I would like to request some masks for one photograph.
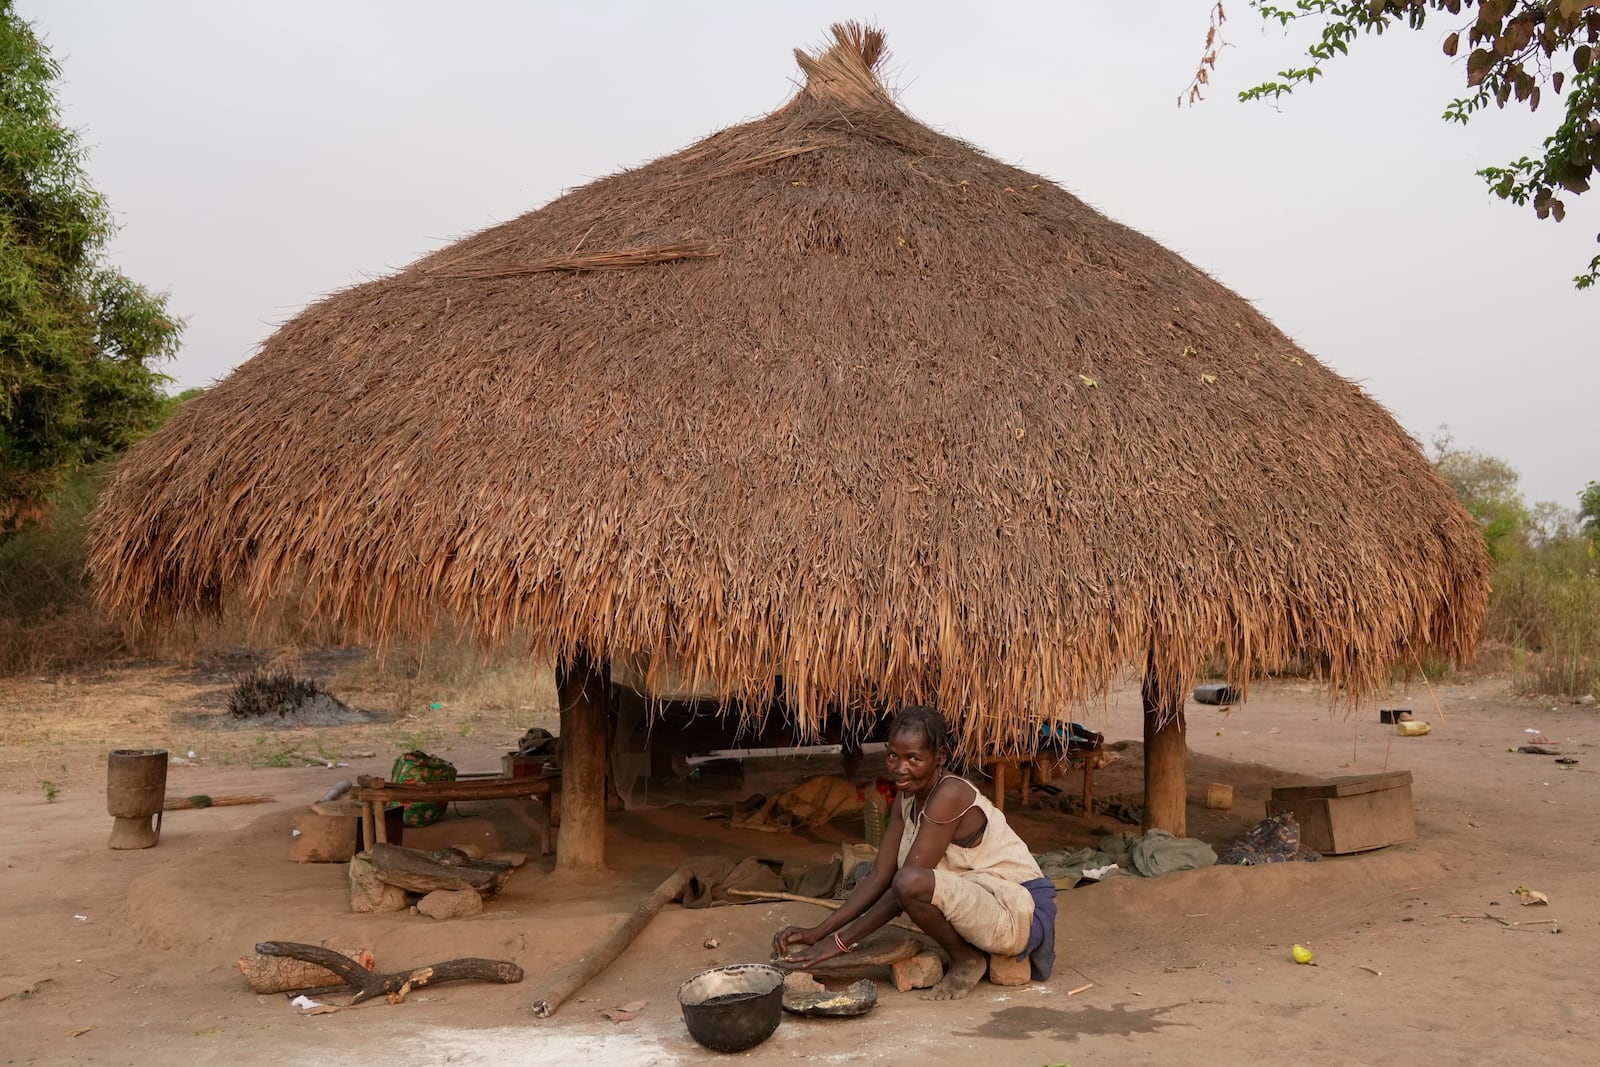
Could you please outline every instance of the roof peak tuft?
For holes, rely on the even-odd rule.
[[[794,56],[808,79],[802,95],[818,100],[829,100],[855,107],[894,105],[893,99],[879,77],[879,69],[888,57],[885,32],[878,28],[853,21],[834,23],[830,28],[833,44],[815,53],[796,48]]]

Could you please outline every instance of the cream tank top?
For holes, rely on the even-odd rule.
[[[1008,824],[1003,813],[994,807],[970,781],[950,775],[945,780],[956,780],[973,791],[974,799],[968,808],[977,807],[988,819],[979,842],[970,848],[950,844],[936,868],[954,873],[981,872],[1019,883],[1042,877],[1041,871],[1029,848]],[[905,829],[902,834],[896,868],[902,867],[923,824],[920,813],[913,824],[910,795],[903,795],[899,798]]]

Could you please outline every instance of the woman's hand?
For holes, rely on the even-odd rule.
[[[807,968],[842,955],[844,951],[839,946],[835,938],[831,936],[820,939],[820,943],[809,941],[810,946],[802,951],[780,955],[782,962],[802,968]]]
[[[811,946],[820,938],[814,928],[801,928],[794,926],[788,926],[779,931],[773,938],[773,951],[775,956],[786,959],[795,946]]]

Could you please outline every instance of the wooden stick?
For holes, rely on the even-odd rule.
[[[1419,674],[1423,679],[1439,717],[1441,725],[1446,724],[1445,716],[1441,705],[1427,676],[1420,663],[1420,659],[1414,654],[1414,662],[1417,667]]]
[[[615,961],[636,938],[665,904],[681,895],[692,877],[692,873],[688,867],[680,867],[645,898],[625,921],[603,941],[581,956],[544,996],[532,1005],[533,1012],[540,1018],[549,1017],[570,997]]]
[[[725,892],[731,896],[737,896],[755,899],[780,900],[813,904],[834,910],[841,908],[844,902],[811,897],[782,891],[767,891],[730,889]],[[890,921],[889,925],[894,925],[912,932],[921,933],[921,929],[904,916],[898,916]]]
[[[1402,895],[1408,893],[1421,891],[1422,887],[1410,887],[1388,893],[1367,902],[1360,907],[1364,908],[1369,907],[1373,904],[1389,899],[1395,896]]]
[[[350,1002],[352,1006],[377,995],[385,995],[391,1004],[401,1003],[412,988],[453,980],[476,980],[507,984],[521,982],[523,970],[516,963],[476,958],[462,958],[391,974],[380,974],[362,966],[343,954],[320,946],[288,942],[263,942],[255,945],[255,951],[264,956],[283,956],[315,964],[332,972],[358,990]]]
[[[1069,997],[1086,991],[1094,987],[1094,983],[1090,982],[1070,990],[1065,994]]]

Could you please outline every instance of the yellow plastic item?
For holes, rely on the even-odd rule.
[[[1401,721],[1396,726],[1396,732],[1402,736],[1420,736],[1428,734],[1432,728],[1429,723],[1417,721]]]
[[[1313,956],[1312,951],[1300,944],[1294,944],[1292,950],[1292,957],[1295,963],[1300,964],[1308,964],[1312,962]]]

